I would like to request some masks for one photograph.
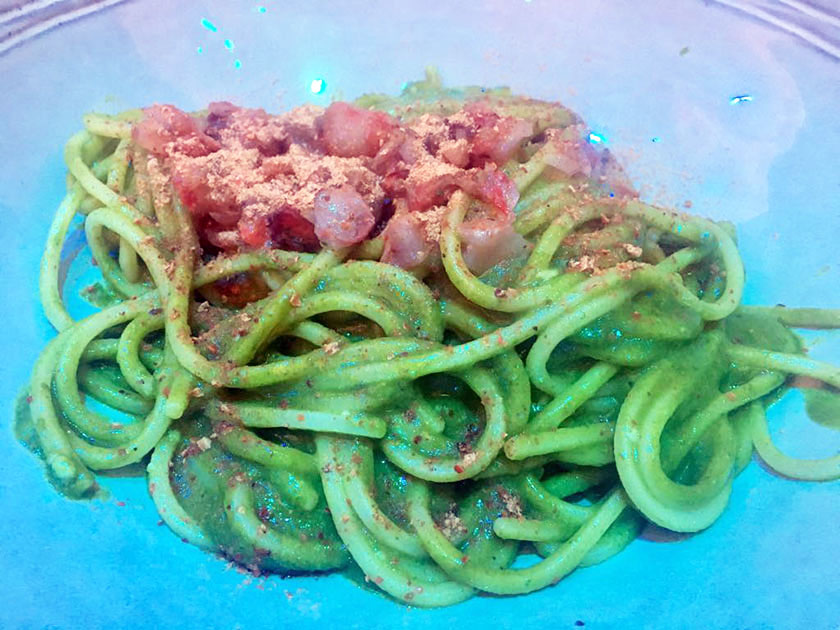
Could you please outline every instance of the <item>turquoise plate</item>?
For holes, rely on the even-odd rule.
[[[37,461],[15,442],[10,427],[13,399],[51,333],[37,300],[38,263],[48,224],[64,188],[62,146],[88,110],[110,111],[167,101],[189,110],[221,98],[277,111],[308,101],[323,103],[372,91],[393,92],[434,64],[448,84],[510,85],[516,92],[562,101],[583,115],[597,137],[619,156],[647,199],[680,207],[690,201],[693,212],[737,223],[748,274],[747,303],[840,307],[840,64],[835,57],[840,22],[829,7],[794,2],[545,0],[480,2],[278,1],[117,1],[23,3],[0,0],[0,205],[6,248],[2,256],[4,352],[0,375],[4,409],[0,445],[0,628],[409,628],[840,628],[840,483],[807,484],[774,477],[755,460],[736,482],[728,510],[711,528],[695,536],[665,540],[653,531],[605,564],[578,571],[553,588],[516,598],[479,597],[453,608],[431,611],[407,608],[360,589],[341,576],[314,578],[253,578],[177,539],[159,520],[141,479],[107,477],[108,499],[73,503],[53,493]],[[838,452],[840,433],[806,423],[801,399],[795,393],[771,411],[775,439],[793,455],[819,457]],[[840,335],[810,334],[811,356],[840,361]],[[91,13],[68,22],[58,12],[81,8]],[[753,15],[723,5],[744,4]],[[33,5],[50,6],[22,15]]]

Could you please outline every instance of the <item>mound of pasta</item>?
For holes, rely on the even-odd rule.
[[[822,395],[836,396],[840,369],[808,358],[792,327],[838,327],[838,311],[741,306],[744,273],[732,226],[644,204],[608,150],[592,145],[584,122],[561,105],[511,95],[506,89],[444,89],[431,73],[395,98],[377,95],[274,115],[221,102],[193,114],[163,104],[114,116],[89,115],[67,145],[68,191],[52,223],[42,264],[40,288],[45,312],[59,334],[45,347],[18,407],[18,435],[42,457],[54,487],[71,499],[96,496],[96,472],[147,463],[148,489],[163,520],[177,536],[257,572],[322,572],[357,567],[367,583],[403,603],[424,607],[452,605],[480,592],[525,594],[555,583],[575,569],[601,562],[627,546],[648,522],[681,533],[709,527],[726,507],[734,479],[756,451],[783,475],[816,481],[840,478],[840,457],[794,461],[770,442],[765,410],[802,376]],[[62,298],[61,247],[74,225],[81,225],[102,280],[84,291],[100,310],[76,322]]]

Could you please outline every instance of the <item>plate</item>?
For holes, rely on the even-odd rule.
[[[64,190],[62,146],[87,110],[112,111],[166,101],[190,110],[220,98],[277,111],[305,102],[323,103],[372,91],[394,92],[433,64],[448,84],[508,85],[516,92],[564,102],[582,115],[598,138],[617,154],[647,199],[736,223],[748,275],[746,303],[840,307],[840,182],[836,166],[840,161],[840,64],[827,53],[789,33],[733,9],[694,0],[628,2],[531,0],[461,3],[350,1],[193,2],[129,1],[75,20],[21,43],[0,56],[0,161],[0,211],[5,228],[3,320],[6,359],[0,362],[0,384],[7,417],[0,439],[0,628],[329,627],[347,628],[540,626],[602,628],[832,628],[840,624],[840,483],[808,484],[777,478],[754,461],[736,482],[728,510],[708,531],[678,540],[641,539],[605,564],[579,571],[552,588],[517,598],[479,597],[450,609],[427,611],[407,608],[361,590],[342,577],[254,579],[182,542],[163,526],[139,478],[107,478],[108,499],[73,503],[55,494],[45,481],[38,463],[15,442],[9,428],[12,402],[51,333],[37,300],[37,267],[48,224]],[[806,424],[801,401],[794,393],[773,409],[770,418],[778,444],[796,456],[828,456],[838,451],[840,434]],[[812,357],[839,361],[840,343],[823,333],[807,335]]]

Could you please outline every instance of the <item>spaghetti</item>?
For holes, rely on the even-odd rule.
[[[574,569],[603,561],[629,544],[647,521],[681,533],[708,528],[726,507],[734,479],[754,452],[787,476],[816,480],[840,479],[840,457],[805,462],[782,455],[770,440],[765,412],[799,374],[816,380],[827,396],[840,386],[840,369],[807,358],[791,327],[840,327],[838,311],[741,306],[744,272],[730,226],[654,207],[638,200],[611,157],[588,147],[580,121],[562,106],[510,96],[505,90],[445,90],[431,74],[395,99],[376,95],[321,111],[303,107],[280,119],[219,103],[192,117],[163,106],[112,117],[92,115],[67,145],[68,192],[51,225],[41,269],[40,289],[46,315],[59,333],[42,352],[18,411],[18,432],[43,459],[52,484],[69,498],[91,497],[97,490],[95,472],[147,462],[148,488],[162,518],[179,537],[258,571],[330,571],[356,565],[371,584],[403,603],[425,607],[455,604],[479,592],[522,594],[554,584]],[[79,215],[111,304],[77,322],[65,310],[59,278],[62,243]]]

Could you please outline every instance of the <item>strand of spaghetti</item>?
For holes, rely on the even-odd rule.
[[[605,313],[646,287],[668,288],[672,285],[669,277],[675,270],[689,264],[703,255],[692,249],[684,249],[677,252],[655,267],[640,267],[629,275],[613,270],[581,283],[578,289],[565,295],[551,304],[535,309],[510,325],[499,328],[490,334],[458,346],[412,353],[384,362],[376,362],[355,366],[352,373],[341,371],[337,373],[338,380],[324,378],[322,382],[346,388],[383,381],[415,379],[428,373],[458,370],[494,356],[539,333],[549,324],[553,327],[551,334],[564,338],[588,322]],[[281,371],[290,367],[285,365],[252,366],[231,371],[230,385],[240,387],[246,375],[253,386],[269,384],[284,378]],[[535,351],[532,347],[528,357]]]
[[[636,511],[629,508],[625,509],[593,547],[580,562],[579,568],[592,566],[604,561],[621,551],[640,534],[646,522]],[[565,539],[557,541],[545,542],[535,542],[534,546],[542,557],[548,557],[557,550]]]
[[[581,285],[584,275],[579,273],[558,274],[550,280],[535,287],[527,287],[504,291],[482,282],[470,271],[461,253],[461,243],[457,233],[469,206],[469,197],[459,190],[451,198],[442,224],[440,241],[442,262],[449,278],[456,287],[468,300],[485,308],[507,312],[525,311],[554,300]]]
[[[155,391],[155,384],[153,376],[142,362],[141,357],[141,346],[149,333],[163,328],[164,324],[162,316],[155,308],[147,312],[141,312],[126,326],[120,336],[116,353],[116,360],[126,381],[137,392],[147,398],[151,398]]]
[[[135,252],[125,240],[121,239],[119,247],[118,256],[119,267],[123,275],[129,283],[138,283],[141,279],[142,273],[138,263],[138,258]]]
[[[752,435],[752,430],[748,418],[748,414],[751,404],[748,404],[732,412],[727,419],[732,429],[734,439],[736,443],[735,448],[735,453],[734,472],[735,476],[739,475],[750,463],[754,450]]]
[[[120,140],[113,154],[109,157],[110,161],[105,182],[108,187],[119,194],[125,187],[125,182],[129,165],[128,151],[130,144],[130,131],[129,136]],[[118,255],[119,266],[126,279],[133,284],[140,281],[142,272],[137,254],[124,239],[120,239]]]
[[[350,255],[351,258],[359,260],[379,260],[382,256],[384,249],[384,240],[381,234],[374,238],[366,240],[355,246]]]
[[[176,447],[181,439],[180,432],[171,428],[157,444],[153,451],[147,468],[149,493],[161,518],[172,531],[180,538],[202,549],[211,550],[217,547],[202,529],[180,504],[172,488],[170,477],[170,471]]]
[[[149,185],[153,212],[161,231],[162,241],[165,245],[177,244],[177,248],[174,252],[176,265],[186,263],[192,254],[196,254],[198,242],[192,222],[188,217],[181,216],[186,213],[180,203],[180,199],[171,183],[171,175],[166,167],[160,163],[156,157],[148,157],[146,163],[146,170],[149,175]]]
[[[366,297],[359,293],[342,290],[337,290],[328,292],[311,295],[303,299],[300,306],[291,313],[290,321],[296,321],[308,319],[324,313],[339,311],[351,312],[364,316],[377,324],[390,336],[400,336],[406,333],[404,315],[391,310],[378,299]]]
[[[83,362],[89,362],[105,360],[115,360],[118,349],[118,340],[110,338],[106,339],[100,339],[92,341],[86,348],[82,356]]]
[[[100,114],[87,114],[82,119],[86,130],[92,134],[113,138],[126,140],[131,139],[134,120],[128,120],[124,114],[122,117],[113,117]],[[133,117],[136,121],[141,113],[137,110],[137,115]]]
[[[591,516],[594,507],[590,505],[582,505],[566,501],[551,493],[545,485],[532,473],[528,473],[522,478],[521,495],[524,502],[538,511],[545,519],[560,523],[567,528],[570,536]]]
[[[607,441],[603,442],[597,442],[588,446],[584,446],[569,450],[556,452],[551,455],[552,461],[559,462],[581,466],[605,466],[615,462],[615,457],[611,443]]]
[[[457,301],[441,298],[439,305],[447,327],[460,333],[468,336],[474,339],[492,333],[500,326],[491,322],[477,313],[472,309]]]
[[[135,416],[144,416],[152,409],[152,401],[133,392],[124,390],[124,384],[117,382],[106,374],[102,369],[92,368],[88,365],[80,364],[77,376],[78,388],[85,393],[101,403],[118,411]]]
[[[124,191],[130,163],[129,151],[131,144],[127,138],[119,141],[111,157],[112,162],[107,174],[106,181],[106,185],[111,189],[118,193]]]
[[[533,274],[548,270],[558,249],[566,237],[576,228],[596,218],[612,215],[613,211],[608,204],[599,204],[594,202],[580,207],[576,207],[571,211],[557,216],[543,232],[537,241],[532,250],[522,274],[526,279],[531,279]]]
[[[381,438],[385,435],[387,427],[385,422],[380,418],[359,413],[340,412],[332,413],[302,409],[268,407],[262,404],[242,402],[244,403],[224,403],[209,406],[206,411],[210,417],[219,420],[239,419],[245,427],[260,428],[274,428],[281,427],[312,431],[319,431],[376,438]]]
[[[566,383],[549,374],[547,365],[551,354],[560,342],[593,320],[613,310],[625,302],[643,288],[665,288],[670,286],[669,280],[676,275],[672,270],[681,269],[702,258],[703,254],[699,249],[687,248],[673,254],[655,267],[645,267],[635,270],[630,277],[615,275],[609,278],[609,283],[602,287],[590,279],[589,302],[586,309],[579,308],[559,317],[537,335],[537,339],[528,354],[526,365],[533,385],[547,393],[560,396],[566,387]],[[607,273],[599,278],[607,278]]]
[[[102,360],[117,360],[117,355],[119,348],[119,339],[107,338],[109,339],[97,339],[88,344],[82,356],[83,361],[88,362]],[[140,359],[143,365],[150,369],[158,369],[162,357],[162,353],[160,349],[154,346],[141,347],[140,355]]]
[[[310,342],[314,347],[323,346],[329,343],[339,344],[347,340],[341,334],[323,325],[311,320],[305,320],[297,323],[287,331],[286,335],[300,338]]]
[[[348,464],[351,468],[350,474],[344,478],[344,488],[354,510],[361,521],[378,540],[407,555],[426,559],[427,555],[417,536],[404,530],[390,519],[378,506],[371,490],[374,484],[373,473],[373,454],[371,448],[357,441],[351,447],[353,453]]]
[[[290,446],[280,446],[272,442],[261,438],[247,429],[234,425],[229,424],[217,427],[218,440],[231,454],[257,463],[268,468],[279,468],[300,474],[318,475],[318,470],[313,456],[298,449]]]
[[[104,205],[119,208],[125,205],[125,200],[96,177],[85,162],[82,156],[82,148],[85,142],[90,138],[90,134],[84,130],[73,135],[67,143],[65,149],[65,161],[69,171],[76,179],[86,192],[94,197]]]
[[[753,444],[760,457],[774,470],[783,475],[796,479],[807,481],[828,481],[840,479],[840,454],[821,459],[804,459],[791,457],[782,452],[772,441],[769,430],[764,409],[760,402],[754,402],[748,407],[746,420],[751,428]]]
[[[833,329],[840,328],[840,309],[804,308],[796,308],[777,306],[773,307],[753,306],[740,306],[739,311],[751,314],[757,314],[773,316],[783,324],[795,328],[818,329]]]
[[[505,453],[511,460],[518,460],[534,456],[575,449],[592,445],[601,442],[612,442],[614,427],[611,423],[596,423],[587,425],[556,429],[532,433],[526,433],[510,438],[505,444]]]
[[[112,447],[102,447],[93,445],[72,433],[68,435],[69,442],[87,467],[96,470],[110,470],[123,467],[138,462],[151,452],[169,428],[171,420],[166,414],[167,394],[173,375],[178,369],[173,356],[168,352],[170,356],[166,359],[158,377],[160,385],[160,391],[156,397],[154,406],[144,421],[141,429],[135,438]]]
[[[579,493],[609,481],[614,481],[616,476],[615,472],[602,468],[578,468],[578,469],[554,475],[543,480],[542,484],[551,494],[563,498]]]
[[[112,144],[110,140],[94,135],[90,135],[87,140],[83,152],[83,159],[96,179],[107,185],[107,180],[114,166],[114,153],[108,151],[108,145]]]
[[[59,275],[61,264],[61,251],[70,225],[78,210],[85,193],[81,186],[74,182],[60,205],[50,225],[45,247],[41,260],[39,279],[39,292],[46,317],[57,331],[61,332],[73,325],[74,321],[65,308],[61,294]]]
[[[556,522],[531,519],[506,517],[496,518],[493,524],[493,533],[502,539],[543,542],[558,541],[571,535],[567,528]]]
[[[778,352],[759,348],[730,344],[725,349],[728,357],[737,364],[809,377],[822,381],[836,388],[840,388],[840,368],[830,364],[810,359],[804,356]]]
[[[710,427],[723,416],[755,400],[763,397],[782,385],[785,380],[784,374],[769,372],[759,374],[746,383],[723,393],[713,399],[703,408],[684,422],[672,436],[670,448],[662,456],[662,469],[669,471],[673,471]]]
[[[346,552],[338,547],[319,540],[303,542],[299,537],[281,533],[273,527],[267,526],[257,517],[254,507],[252,491],[246,484],[237,483],[227,490],[224,501],[231,506],[226,512],[231,527],[244,540],[254,546],[268,550],[272,558],[292,570],[300,570],[315,571],[333,569],[344,565],[347,560]]]
[[[524,364],[515,351],[511,350],[495,356],[490,363],[490,369],[496,378],[500,391],[504,392],[504,400],[508,435],[516,435],[525,429],[531,412],[532,394],[532,388]]]
[[[52,379],[55,363],[61,355],[67,336],[64,332],[51,341],[42,352],[35,364],[30,382],[30,412],[48,473],[56,487],[68,497],[79,498],[87,496],[96,490],[96,483],[94,475],[83,463],[71,445],[64,429],[60,424],[52,398]]]
[[[472,477],[484,470],[501,450],[507,430],[506,414],[502,394],[497,383],[488,371],[479,367],[473,367],[456,374],[478,397],[484,407],[485,425],[481,435],[471,449],[470,457],[461,454],[455,455],[441,454],[433,458],[406,447],[402,442],[387,437],[380,445],[387,458],[400,468],[421,479],[440,483],[456,481]]]
[[[280,327],[301,295],[305,294],[318,280],[325,271],[339,262],[347,251],[324,250],[315,257],[310,265],[294,275],[263,309],[258,320],[246,335],[239,339],[225,358],[225,364],[215,365],[200,355],[194,347],[186,316],[189,293],[188,284],[180,277],[175,286],[175,302],[170,301],[166,319],[166,331],[181,364],[197,377],[209,382],[238,386],[244,380],[238,374],[259,370],[258,366],[235,368],[230,364],[246,363],[261,345]],[[189,271],[182,271],[183,276],[187,275]]]
[[[94,210],[103,207],[102,203],[98,199],[88,194],[85,190],[85,196],[81,202],[78,209],[78,213],[85,216]]]
[[[621,514],[613,523],[592,549],[584,557],[581,561],[579,567],[583,568],[593,566],[602,562],[622,551],[642,533],[647,521],[636,511],[628,507]],[[542,543],[548,547],[552,543]],[[537,543],[538,548],[541,543]],[[548,550],[549,554],[553,551]]]
[[[552,555],[533,566],[520,569],[497,570],[470,566],[469,556],[453,546],[437,528],[428,510],[428,490],[425,485],[413,484],[408,489],[409,497],[408,503],[410,519],[428,553],[450,576],[481,590],[498,594],[517,594],[535,591],[557,582],[575,569],[584,557],[622,512],[626,505],[625,494],[616,488],[603,500],[590,517],[570,540],[565,543]]]
[[[106,330],[130,320],[146,310],[147,303],[142,300],[133,300],[120,304],[119,308],[106,310],[81,321],[67,331],[62,353],[55,365],[55,373],[53,379],[57,400],[64,417],[75,429],[89,438],[106,445],[118,444],[135,439],[141,430],[141,425],[137,423],[114,425],[111,419],[88,408],[81,398],[78,387],[77,374],[81,357],[87,345]]]
[[[537,190],[532,186],[525,191],[516,208],[517,216],[513,225],[516,232],[524,236],[534,233],[555,217],[560,212],[569,207],[574,207],[578,204],[574,192],[570,191],[568,181],[560,181],[558,182],[548,182]]]
[[[58,335],[44,350],[35,365],[30,383],[30,410],[33,422],[48,470],[59,488],[68,496],[83,497],[95,489],[95,478],[80,457],[60,421],[53,401],[52,384],[55,368],[73,331],[72,327]],[[125,312],[125,307],[119,304],[92,315],[88,319],[109,322],[115,321],[124,316],[119,311]],[[153,302],[148,299],[142,306],[148,308]]]
[[[129,281],[123,273],[118,262],[111,257],[111,245],[106,241],[103,227],[109,227],[102,224],[98,219],[106,216],[121,217],[117,213],[105,207],[91,211],[85,221],[85,230],[87,242],[102,275],[111,287],[124,296],[129,297],[138,297],[148,292],[150,288],[149,284]],[[133,226],[139,234],[139,240],[149,239],[147,243],[147,250],[155,247],[149,243],[154,239],[145,234],[139,227]],[[137,250],[137,246],[133,240],[125,237],[121,234],[123,242]],[[156,255],[160,256],[159,251],[155,248]]]
[[[133,175],[132,182],[136,209],[143,217],[152,218],[155,216],[153,205],[151,190],[151,182],[147,168],[148,160],[148,156],[147,152],[137,145],[133,145],[132,158]]]
[[[530,434],[555,428],[574,413],[604,385],[617,374],[619,370],[617,366],[604,362],[597,362],[569,387],[556,388],[552,387],[550,392],[556,397],[529,421],[527,430]],[[544,382],[553,384],[557,382],[554,377],[550,380],[546,379]]]
[[[314,256],[309,254],[279,250],[261,250],[254,252],[249,252],[217,257],[197,268],[194,277],[194,286],[200,287],[226,277],[255,270],[271,269],[296,273],[312,263]]]
[[[326,498],[337,530],[356,563],[374,584],[400,601],[423,607],[430,607],[451,605],[466,600],[474,594],[474,589],[444,578],[439,568],[433,565],[423,568],[423,574],[413,569],[396,550],[383,553],[356,514],[348,504],[339,469],[339,452],[342,447],[340,441],[319,434],[316,438],[317,454]]]
[[[98,168],[99,161],[107,158],[107,146],[110,142],[109,139],[89,134],[85,134],[85,136],[77,146],[77,154],[81,163],[90,169],[91,173]],[[75,177],[69,171],[66,176],[71,180]],[[100,169],[100,175],[94,175],[98,180],[102,173]],[[65,158],[66,156],[66,144],[65,146]]]
[[[720,274],[725,276],[725,285],[719,298],[714,301],[703,301],[690,292],[682,283],[670,282],[670,287],[681,302],[694,310],[706,320],[719,320],[732,313],[739,305],[742,297],[745,278],[743,264],[733,238],[719,225],[713,222],[699,217],[678,214],[651,206],[632,199],[622,209],[622,213],[626,216],[639,218],[664,232],[668,232],[699,245],[715,243],[721,259],[723,268]]]
[[[695,484],[675,489],[663,474],[651,476],[650,471],[655,468],[661,472],[660,437],[665,425],[683,401],[692,394],[703,374],[720,368],[721,340],[718,335],[708,334],[686,348],[658,362],[643,375],[630,390],[618,416],[615,437],[615,460],[622,484],[636,507],[650,520],[673,531],[697,531],[710,525],[726,507],[731,489],[731,472],[734,462],[734,444],[729,423],[716,422],[713,438],[716,447],[711,451],[721,460],[714,466],[709,466],[702,477]]]
[[[167,417],[171,420],[176,420],[182,417],[188,407],[190,398],[190,393],[195,385],[196,380],[190,372],[178,365],[175,369],[171,380],[168,386],[169,390],[166,396],[164,411]]]
[[[473,478],[478,479],[487,479],[495,477],[510,476],[518,475],[531,470],[540,469],[547,464],[555,460],[553,456],[543,456],[531,458],[514,462],[506,457],[503,452],[485,469]]]
[[[541,147],[524,163],[519,163],[512,159],[503,169],[514,182],[518,191],[522,192],[528,189],[540,176],[544,171],[547,165],[546,160],[546,154],[552,150],[547,143]]]

